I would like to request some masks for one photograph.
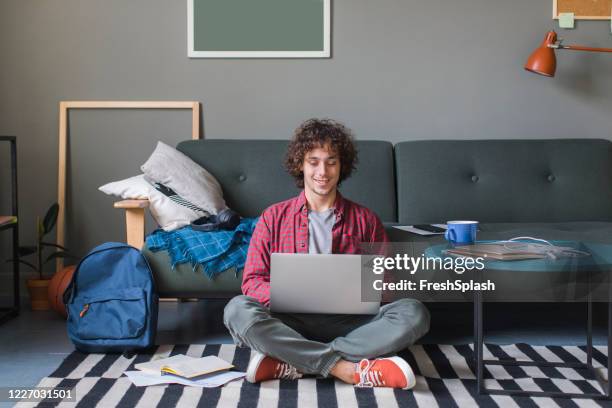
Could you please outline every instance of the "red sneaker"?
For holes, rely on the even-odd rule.
[[[302,374],[297,371],[297,369],[289,364],[257,352],[249,363],[246,375],[246,381],[253,383],[276,379],[297,379],[302,377]]]
[[[395,356],[388,358],[381,358],[373,360],[368,360],[364,359],[360,361],[358,368],[355,374],[356,387],[385,387],[407,389],[414,387],[416,383],[416,378],[409,364],[402,358]]]

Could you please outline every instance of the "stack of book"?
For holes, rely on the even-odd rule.
[[[547,257],[546,253],[541,251],[532,250],[529,245],[520,242],[506,243],[501,244],[492,242],[494,243],[481,243],[454,247],[445,251],[451,255],[475,258],[483,258],[506,261],[511,260],[542,259]]]

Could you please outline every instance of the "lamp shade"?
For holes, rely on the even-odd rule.
[[[530,55],[524,67],[527,70],[542,75],[552,77],[554,76],[556,67],[556,59],[554,51],[555,50],[548,45],[554,45],[557,40],[557,34],[553,31],[549,31],[546,35],[544,40],[540,46]]]

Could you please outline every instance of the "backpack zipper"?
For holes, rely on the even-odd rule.
[[[79,315],[81,318],[86,314],[89,309],[89,304],[85,304],[82,310],[79,314]]]

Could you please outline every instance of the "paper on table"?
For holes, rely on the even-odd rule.
[[[559,27],[562,28],[574,28],[574,13],[559,13]]]
[[[211,374],[196,380],[192,380],[172,375],[167,375],[155,374],[142,371],[127,371],[123,373],[132,381],[135,386],[147,386],[154,385],[176,383],[191,386],[206,388],[212,388],[221,386],[231,381],[244,377],[247,373],[234,371],[228,371],[217,374]]]
[[[419,229],[418,229],[411,225],[406,225],[408,226],[393,226],[394,228],[424,236],[435,235],[441,235],[445,233],[443,232],[436,233],[434,232],[426,231]],[[447,228],[446,224],[432,224],[430,225],[435,226],[441,228],[447,229]]]
[[[454,248],[449,249],[443,252],[451,255],[471,257],[474,258],[478,257],[487,258],[498,260],[515,260],[538,259],[546,258],[546,254],[527,250],[527,246],[523,243],[517,243],[514,246],[510,243],[501,244],[492,242],[493,243],[483,243],[459,246]]]

